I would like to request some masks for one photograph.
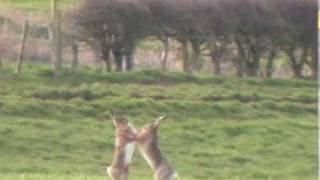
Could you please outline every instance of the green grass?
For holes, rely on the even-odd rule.
[[[104,112],[110,108],[119,110],[128,116],[135,126],[139,128],[151,121],[161,112],[167,113],[169,118],[160,128],[160,140],[161,148],[169,161],[178,171],[182,179],[221,179],[244,180],[256,179],[293,180],[310,180],[317,179],[317,83],[313,81],[275,79],[271,80],[228,78],[199,75],[195,76],[182,73],[163,73],[152,71],[140,71],[121,74],[117,73],[99,74],[90,69],[82,70],[75,73],[64,70],[60,77],[54,77],[50,68],[27,65],[28,69],[21,76],[13,75],[13,67],[7,67],[0,77],[0,179],[17,180],[58,180],[62,179],[81,180],[98,180],[106,179],[104,172],[106,166],[111,162],[114,137],[114,128],[111,122],[105,117]],[[152,179],[152,172],[137,151],[131,169],[131,179],[142,180]]]
[[[19,9],[29,13],[36,14],[49,14],[50,12],[50,10],[51,0],[0,0],[0,7],[5,8],[7,7],[11,7]],[[74,0],[58,0],[58,4],[61,9],[64,9],[70,7],[76,2],[78,1]]]

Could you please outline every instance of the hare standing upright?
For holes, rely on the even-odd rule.
[[[116,128],[115,137],[115,149],[113,157],[113,161],[111,165],[107,168],[107,174],[114,180],[126,180],[128,179],[129,171],[129,165],[131,161],[135,147],[135,143],[133,141],[135,137],[136,130],[133,126],[127,119],[117,116],[115,116],[111,111],[111,117]]]
[[[158,140],[158,134],[157,134],[161,121],[165,119],[167,117],[165,116],[160,116],[154,122],[147,125],[139,132],[138,133],[136,138],[137,144],[143,156],[154,171],[155,172],[154,177],[157,180],[171,180],[178,179],[178,175],[165,158],[161,152],[159,147]]]

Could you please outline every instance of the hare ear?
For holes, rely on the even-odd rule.
[[[114,126],[117,127],[118,126],[117,121],[116,119],[112,119]]]
[[[110,112],[110,116],[113,120],[115,116],[115,115],[114,111],[111,109]]]
[[[155,120],[154,124],[156,127],[157,128],[158,128],[163,120],[165,120],[167,116],[164,114],[162,115],[161,115]]]
[[[117,126],[117,121],[114,113],[113,110],[110,110],[110,117],[112,120],[114,125]]]

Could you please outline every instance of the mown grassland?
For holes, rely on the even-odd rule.
[[[247,180],[251,179],[308,180],[317,179],[317,82],[304,80],[265,80],[246,78],[218,77],[177,73],[163,73],[152,71],[140,71],[125,73],[99,74],[89,69],[73,72],[66,70],[58,77],[54,77],[52,71],[46,67],[29,66],[22,76],[13,75],[13,68],[7,67],[0,77],[0,179],[17,180],[99,180],[106,179],[104,169],[111,162],[114,137],[114,127],[105,114],[105,110],[114,109],[120,111],[132,121],[134,125],[138,128],[151,121],[160,113],[167,113],[169,119],[160,127],[160,146],[167,158],[177,170],[183,180],[212,179],[222,179]],[[136,150],[131,170],[131,179],[139,180],[152,179],[152,172]]]

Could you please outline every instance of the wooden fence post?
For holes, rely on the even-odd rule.
[[[0,74],[1,76],[1,72],[3,71],[3,63],[1,57],[0,60]]]
[[[54,67],[56,73],[57,73],[61,70],[62,66],[61,44],[61,17],[60,12],[57,7],[57,0],[51,0],[51,24],[49,27],[51,46],[51,57],[52,63]]]
[[[58,59],[57,64],[57,68],[60,70],[62,67],[62,46],[61,31],[61,11],[59,10],[57,10],[57,55]]]
[[[23,61],[23,55],[28,34],[29,24],[28,20],[25,20],[23,27],[23,32],[21,38],[18,57],[16,66],[16,70],[15,72],[16,74],[20,74],[21,72],[21,68]]]

